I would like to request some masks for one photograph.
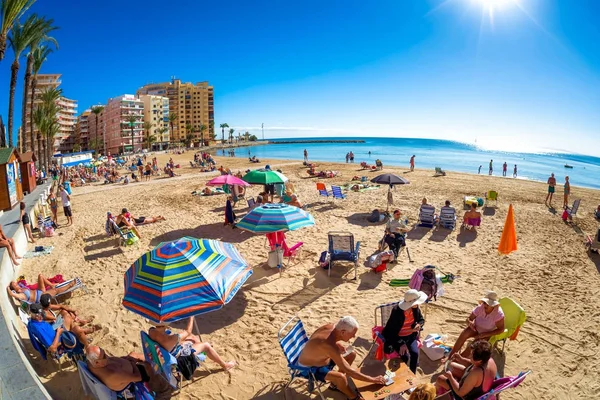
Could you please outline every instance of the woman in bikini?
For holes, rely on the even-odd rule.
[[[174,357],[187,356],[195,353],[199,362],[204,361],[203,352],[210,359],[217,363],[226,371],[231,369],[237,364],[233,361],[225,362],[221,358],[210,344],[201,342],[198,336],[192,334],[193,321],[193,317],[190,317],[186,329],[178,333],[174,333],[165,325],[161,324],[149,329],[149,337],[171,353]]]
[[[56,288],[56,284],[51,283],[47,278],[40,274],[38,277],[38,285],[36,290],[30,289],[27,287],[18,283],[17,281],[13,281],[8,285],[7,290],[9,295],[18,300],[27,302],[28,303],[35,303],[39,302],[42,294],[47,293],[54,297],[69,290],[71,288],[77,283],[74,280],[68,284],[60,287],[61,288]]]
[[[436,387],[445,389],[450,391],[452,400],[475,400],[490,390],[497,372],[497,367],[493,359],[491,359],[492,347],[488,340],[477,340],[471,346],[472,351],[470,357],[466,358],[457,353],[451,359],[452,361],[449,366],[449,370],[440,375],[437,379],[436,383]]]
[[[58,223],[57,214],[58,206],[57,199],[53,191],[53,189],[50,189],[50,191],[47,200],[50,205],[51,210],[52,214],[52,220],[58,227]]]

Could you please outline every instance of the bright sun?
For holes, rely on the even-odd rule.
[[[472,0],[475,2],[480,4],[485,7],[489,9],[495,9],[512,3],[513,4],[518,2],[518,0]]]

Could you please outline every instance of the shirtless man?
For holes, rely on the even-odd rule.
[[[556,178],[554,177],[554,173],[552,173],[547,182],[548,186],[548,192],[545,201],[545,205],[552,207],[551,203],[553,195],[555,191],[556,182]]]
[[[355,393],[349,388],[348,377],[365,382],[384,385],[386,380],[383,376],[372,377],[363,374],[350,366],[356,357],[355,351],[348,351],[340,342],[347,342],[356,336],[358,329],[358,323],[353,317],[347,316],[342,318],[335,324],[327,324],[317,329],[312,335],[303,350],[298,360],[298,364],[309,368],[319,382],[331,382],[333,387],[345,394],[350,399],[361,399],[360,394]],[[300,375],[308,379],[311,375],[307,372]],[[332,371],[337,364],[339,371]]]
[[[16,250],[14,241],[12,238],[8,238],[3,231],[0,225],[0,248],[5,247],[11,260],[14,265],[19,265],[20,263],[18,260],[22,259],[22,257],[18,255]]]
[[[123,391],[130,383],[143,382],[147,382],[150,389],[156,393],[155,399],[159,400],[170,399],[172,390],[168,382],[160,374],[155,374],[150,365],[144,361],[143,355],[136,353],[131,353],[127,356],[119,357],[108,357],[104,350],[97,346],[88,346],[86,350],[87,364],[90,372],[106,385],[110,389],[114,391]]]
[[[135,217],[129,212],[128,212],[126,208],[122,208],[122,213],[129,222],[134,226],[150,224],[161,221],[165,221],[166,220],[163,216],[147,217],[139,216],[141,217]]]
[[[142,238],[134,224],[131,223],[126,216],[128,210],[124,209],[123,208],[124,211],[116,217],[115,221],[118,227],[120,228],[125,227],[131,230],[135,233],[138,238]]]

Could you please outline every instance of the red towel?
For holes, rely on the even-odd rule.
[[[31,290],[36,290],[38,289],[38,285],[37,283],[33,284],[29,284],[24,280],[19,280],[18,283],[21,287],[22,286],[26,287]],[[51,283],[56,284],[63,283],[64,281],[62,275],[58,274],[57,275],[53,277],[48,279]],[[48,286],[45,290],[49,289]]]

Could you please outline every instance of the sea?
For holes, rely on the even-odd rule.
[[[454,141],[429,139],[405,138],[368,138],[344,137],[324,138],[280,139],[269,139],[270,144],[238,148],[235,153],[235,157],[246,157],[253,155],[260,159],[265,158],[288,160],[303,160],[303,149],[307,150],[310,161],[345,162],[345,155],[352,150],[355,157],[354,162],[358,164],[363,161],[373,165],[378,158],[385,165],[409,167],[410,156],[415,155],[415,167],[419,169],[430,169],[434,172],[435,166],[445,170],[477,174],[480,166],[482,175],[488,175],[489,163],[493,159],[493,176],[502,176],[502,165],[507,162],[507,179],[512,179],[514,165],[517,164],[517,178],[545,182],[553,172],[560,186],[564,181],[564,177],[568,175],[572,186],[600,189],[600,158],[586,155],[559,153],[521,153],[486,150],[477,146]],[[364,143],[307,143],[312,140],[364,140]],[[277,143],[292,140],[298,142],[293,144]],[[564,168],[567,164],[574,168]]]

